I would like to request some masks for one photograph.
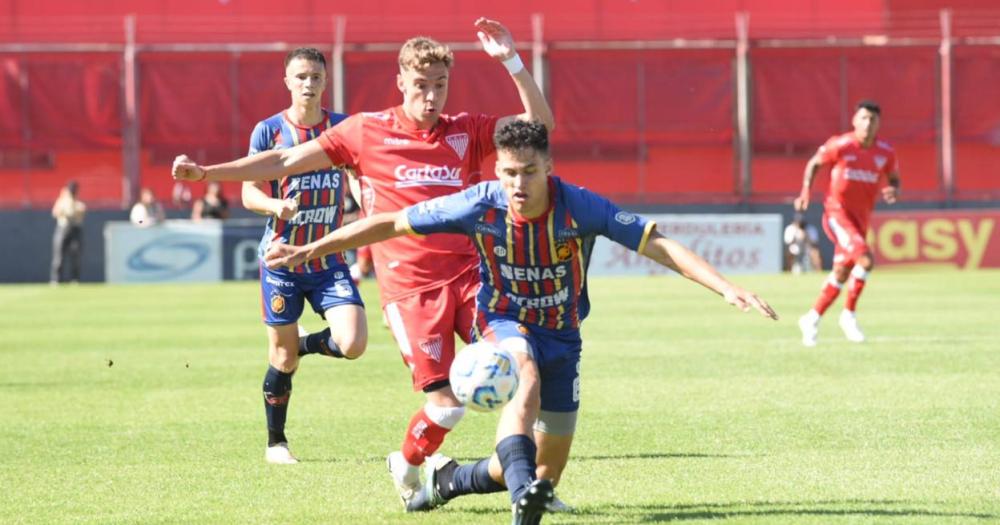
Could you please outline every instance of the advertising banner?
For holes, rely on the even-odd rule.
[[[219,281],[222,277],[222,223],[217,221],[192,222],[188,221],[169,221],[163,224],[151,227],[138,227],[128,222],[108,222],[104,227],[106,280],[111,283],[198,282]]]
[[[779,273],[782,268],[782,216],[777,214],[661,214],[644,216],[657,222],[657,228],[664,236],[677,240],[704,258],[724,274]],[[649,259],[603,237],[597,237],[590,264],[590,275],[655,275],[673,272]]]
[[[997,227],[1000,217],[999,211],[960,210],[934,210],[925,211],[877,212],[873,214],[867,241],[875,256],[877,266],[929,264],[951,266],[962,269],[995,268],[1000,266],[1000,232]]]

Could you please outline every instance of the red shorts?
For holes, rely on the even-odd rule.
[[[429,385],[448,379],[450,367],[455,355],[455,333],[465,342],[470,341],[475,312],[475,300],[480,284],[478,268],[474,267],[446,285],[402,298],[386,305],[383,310],[390,328],[402,354],[402,358],[411,371],[414,390],[420,390]]]
[[[835,247],[833,263],[836,266],[852,266],[860,256],[870,251],[865,238],[869,226],[861,223],[848,214],[842,211],[824,212],[823,221],[823,227],[826,234],[831,240]]]

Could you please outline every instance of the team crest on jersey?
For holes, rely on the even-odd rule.
[[[440,362],[442,353],[442,346],[443,341],[441,336],[434,336],[428,339],[419,341],[418,346],[422,351],[435,361]]]
[[[493,250],[494,254],[498,257],[506,257],[507,255],[507,251],[505,247],[503,246],[495,246]]]
[[[464,158],[466,153],[469,142],[469,136],[466,132],[457,134],[449,135],[445,137],[446,142],[448,143],[460,158]]]
[[[278,314],[284,312],[286,305],[284,297],[278,294],[273,294],[270,299],[270,308],[273,313]]]
[[[881,170],[885,166],[888,159],[884,156],[880,155],[875,155],[874,157],[874,161],[877,167]]]
[[[573,253],[568,243],[560,243],[556,245],[556,255],[559,261],[564,262],[572,259]]]

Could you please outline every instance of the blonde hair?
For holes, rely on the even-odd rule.
[[[437,63],[443,63],[447,68],[451,67],[454,61],[454,55],[446,45],[428,37],[419,36],[412,38],[405,42],[400,51],[398,61],[401,70],[420,70]]]

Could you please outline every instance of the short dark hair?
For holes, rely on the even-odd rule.
[[[548,132],[546,127],[538,121],[527,121],[516,119],[495,130],[494,141],[497,150],[513,151],[530,148],[542,153],[548,154],[549,148]]]
[[[322,52],[315,48],[307,47],[300,47],[289,52],[286,56],[284,62],[284,66],[287,67],[292,60],[299,58],[320,63],[325,68],[327,64],[326,60]]]
[[[880,105],[876,102],[870,99],[866,99],[858,102],[856,106],[856,111],[858,110],[865,109],[876,115],[881,116],[881,110]]]
[[[76,196],[79,190],[79,183],[75,180],[69,180],[66,184],[66,188],[71,195]]]

